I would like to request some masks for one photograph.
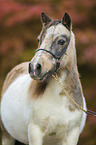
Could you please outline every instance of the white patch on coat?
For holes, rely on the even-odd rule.
[[[3,123],[5,127],[11,136],[12,136],[16,139],[22,142],[27,143],[28,143],[28,134],[27,130],[28,130],[27,122],[28,124],[27,120],[29,116],[30,110],[32,115],[32,111],[31,109],[27,110],[29,109],[26,110],[26,101],[28,96],[27,92],[29,85],[31,81],[31,79],[29,75],[23,75],[18,78],[9,86],[4,95],[1,102],[1,118]],[[26,120],[25,118],[26,115]]]

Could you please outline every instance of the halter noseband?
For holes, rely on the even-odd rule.
[[[41,48],[36,51],[37,52],[41,50],[46,51],[46,52],[51,54],[56,60],[61,58],[63,54],[66,50],[69,44],[70,40],[69,38],[68,44],[62,51],[59,56],[57,56],[50,51],[46,49]]]
[[[46,52],[51,54],[55,59],[60,59],[64,52],[66,51],[67,47],[59,54],[61,55],[57,56],[50,51],[42,48],[38,49],[37,52],[41,50],[46,51]]]

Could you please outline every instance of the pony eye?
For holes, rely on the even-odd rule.
[[[58,44],[60,45],[64,45],[65,41],[63,39],[59,39],[61,40],[58,40]]]

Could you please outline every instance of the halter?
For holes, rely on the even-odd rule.
[[[50,51],[46,49],[41,48],[36,51],[36,52],[41,51],[41,50],[46,52],[52,55],[53,59],[54,57],[56,61],[56,68],[55,72],[56,72],[60,65],[59,59],[60,59],[65,52],[69,44],[70,40],[69,38],[67,46],[65,46],[65,47],[59,55],[60,56],[57,56]]]
[[[66,46],[65,47],[59,55],[60,56],[57,56],[50,51],[46,49],[41,48],[36,51],[37,52],[41,50],[42,50],[52,55],[56,60],[60,59],[65,52],[70,42],[70,38],[68,41],[68,45]]]
[[[56,60],[60,59],[64,52],[66,51],[67,47],[59,54],[61,55],[57,56],[50,51],[42,48],[38,49],[37,52],[41,50],[45,51],[53,56]]]

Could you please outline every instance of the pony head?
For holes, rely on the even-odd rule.
[[[64,15],[62,19],[60,20],[54,20],[49,17],[43,12],[41,14],[41,22],[42,20],[43,27],[40,34],[37,39],[38,41],[38,48],[35,55],[32,59],[29,64],[29,73],[32,78],[39,81],[43,81],[49,78],[52,74],[58,70],[58,68],[65,68],[67,64],[73,65],[75,56],[74,57],[75,52],[75,48],[74,35],[72,31],[72,25],[70,16],[66,13]]]

